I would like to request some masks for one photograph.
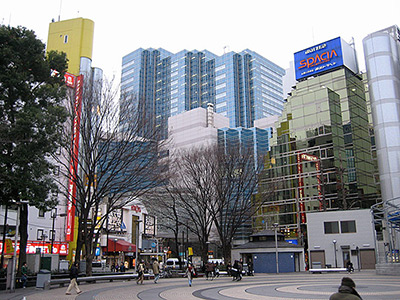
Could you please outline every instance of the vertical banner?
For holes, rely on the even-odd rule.
[[[74,112],[74,118],[72,126],[71,149],[71,154],[69,167],[68,194],[67,210],[66,229],[66,235],[65,240],[71,242],[69,241],[73,241],[74,223],[75,212],[76,194],[76,174],[78,167],[79,143],[79,135],[81,115],[82,103],[83,81],[83,75],[76,76],[75,89]]]

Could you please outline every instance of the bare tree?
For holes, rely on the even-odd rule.
[[[79,221],[76,254],[76,260],[80,260],[80,252],[86,261],[86,273],[90,275],[92,271],[92,263],[95,253],[95,247],[104,228],[109,215],[161,183],[161,174],[158,162],[158,151],[160,144],[157,131],[139,114],[141,102],[136,96],[122,95],[118,101],[117,93],[111,83],[95,82],[89,83],[87,79],[82,89],[82,105],[80,109],[76,101],[77,94],[70,93],[70,126],[66,126],[64,157],[57,157],[58,162],[63,165],[64,175],[71,182],[65,192],[69,206],[74,208]],[[79,152],[76,151],[77,143],[71,143],[70,138],[77,134],[79,129]],[[78,128],[76,116],[80,114],[80,120]]]
[[[225,259],[229,262],[231,255],[232,241],[235,235],[244,224],[250,221],[255,212],[262,206],[264,198],[254,196],[257,191],[258,175],[260,170],[263,166],[261,157],[255,157],[253,148],[238,147],[232,146],[226,148],[214,146],[192,149],[179,153],[170,164],[171,175],[169,185],[164,188],[163,196],[170,204],[163,214],[177,225],[187,226],[190,231],[196,235],[201,246],[201,254],[203,261],[207,261],[208,247],[213,230],[219,238],[219,242]]]
[[[165,185],[162,187],[154,190],[154,192],[146,194],[144,199],[145,205],[152,213],[157,216],[157,222],[160,228],[161,229],[172,233],[174,237],[174,246],[171,250],[173,257],[177,257],[180,262],[179,249],[179,233],[183,229],[185,220],[183,216],[185,215],[180,201],[179,192],[178,194],[173,191],[169,185]]]
[[[204,148],[191,151],[183,151],[169,160],[169,183],[162,188],[162,194],[168,203],[172,204],[166,210],[158,212],[165,218],[169,218],[170,222],[176,227],[172,230],[176,235],[176,244],[178,240],[178,231],[179,227],[185,227],[196,236],[199,242],[202,260],[206,262],[208,251],[208,244],[210,233],[212,226],[212,216],[209,211],[208,207],[213,201],[215,189],[213,188],[209,162],[205,159],[208,148]]]
[[[254,196],[257,191],[258,178],[259,172],[262,167],[262,157],[255,157],[253,148],[247,147],[231,146],[227,148],[221,147],[216,147],[212,150],[213,155],[209,155],[207,159],[212,161],[213,171],[213,177],[215,189],[215,197],[213,203],[209,207],[210,214],[213,216],[213,220],[219,237],[223,255],[226,261],[230,261],[231,255],[232,242],[239,229],[245,224],[249,222],[254,214],[262,205],[262,200],[256,200]]]

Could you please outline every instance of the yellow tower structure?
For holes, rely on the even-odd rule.
[[[94,31],[94,23],[92,20],[83,18],[75,18],[77,19],[72,19],[55,22],[50,23],[49,28],[47,46],[46,52],[53,50],[66,53],[68,61],[68,67],[67,72],[77,77],[82,73],[91,69]],[[78,219],[75,215],[75,210],[71,203],[69,203],[67,211],[66,232],[65,240],[69,243],[69,249],[67,257],[68,260],[74,260],[74,256],[76,255],[76,246],[78,227]],[[72,141],[75,145],[79,145],[79,137],[72,136]],[[75,85],[76,78],[72,83]],[[72,182],[69,181],[69,184],[76,184]],[[67,86],[71,87],[67,82]],[[77,89],[74,85],[73,89]]]
[[[47,51],[55,50],[64,52],[67,54],[68,62],[68,72],[74,75],[79,75],[80,71],[81,61],[82,57],[92,60],[93,41],[94,33],[94,23],[92,20],[83,18],[72,19],[50,23],[49,28],[47,47]]]

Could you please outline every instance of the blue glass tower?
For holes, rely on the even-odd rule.
[[[140,48],[122,58],[121,95],[132,94],[137,100],[132,108],[138,110],[155,126],[160,126],[166,138],[168,117],[199,107],[206,108],[208,103],[214,104],[216,112],[228,117],[230,121],[230,127],[252,127],[255,120],[274,115],[280,115],[283,108],[283,89],[282,78],[284,74],[284,70],[272,62],[252,51],[246,50],[239,53],[231,52],[218,56],[206,50],[200,51],[191,51],[183,50],[175,54],[162,49],[144,49]]]

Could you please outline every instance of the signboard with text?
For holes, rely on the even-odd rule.
[[[344,64],[342,46],[342,41],[340,37],[336,38],[297,52],[294,54],[296,81],[311,76],[313,76],[317,74],[343,65]]]
[[[66,222],[66,232],[65,241],[73,241],[74,223],[75,214],[76,192],[76,175],[78,168],[79,144],[80,125],[81,117],[82,102],[83,82],[83,75],[76,77],[75,89],[74,110],[73,130],[71,140],[71,148],[69,168],[68,191],[67,215]]]
[[[50,254],[51,250],[51,243],[47,242],[35,241],[29,241],[27,242],[26,253],[29,254],[35,254],[40,248],[40,253]],[[56,254],[64,255],[68,255],[68,243],[59,242],[55,242],[53,245],[53,253]],[[5,254],[11,254],[13,253],[14,241],[9,240],[12,242],[12,248],[11,252],[6,244]],[[17,243],[17,254],[19,254],[20,247],[19,246],[19,240]],[[2,247],[3,243],[0,243],[0,252],[2,251]]]

